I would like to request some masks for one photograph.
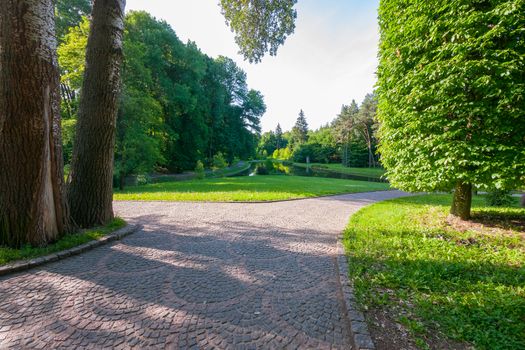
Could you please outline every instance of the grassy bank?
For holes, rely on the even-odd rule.
[[[482,197],[475,197],[473,205],[473,223],[467,223],[448,219],[448,212],[451,201],[450,195],[428,195],[398,199],[378,203],[365,208],[353,216],[345,233],[345,245],[350,261],[350,273],[355,285],[356,296],[365,309],[374,329],[373,323],[385,315],[393,324],[402,323],[412,334],[416,344],[422,348],[448,348],[453,346],[440,343],[440,338],[453,339],[461,344],[470,343],[480,349],[525,349],[525,209],[517,207],[517,199],[514,207],[500,208],[487,207]],[[388,331],[379,327],[374,331],[388,335]],[[384,318],[379,323],[388,324]]]
[[[259,201],[280,200],[311,197],[334,194],[372,191],[389,189],[389,184],[358,181],[322,178],[290,176],[248,176],[228,178],[195,180],[181,182],[161,183],[142,186],[130,187],[123,191],[114,193],[114,200],[157,200],[180,201]]]
[[[119,218],[115,218],[111,223],[106,226],[96,228],[65,236],[56,242],[43,248],[27,246],[25,246],[20,249],[14,249],[0,246],[0,265],[4,265],[12,261],[36,258],[42,256],[71,248],[102,237],[115,231],[125,226],[126,225],[125,221]]]
[[[368,177],[379,178],[385,173],[385,169],[375,168],[364,168],[346,167],[341,164],[337,163],[337,164],[333,163],[329,164],[321,163],[311,163],[310,166],[324,169],[336,172],[352,175]],[[306,163],[294,163],[294,165],[302,167],[306,167]]]

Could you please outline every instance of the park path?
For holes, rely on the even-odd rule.
[[[116,213],[131,223],[140,225],[140,231],[119,241],[67,259],[24,272],[0,278],[0,348],[191,348],[350,348],[349,325],[343,307],[336,262],[336,243],[351,214],[364,205],[380,200],[402,196],[402,192],[389,191],[356,194],[274,203],[259,203],[115,202]]]

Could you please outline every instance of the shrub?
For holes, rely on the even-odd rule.
[[[213,166],[213,170],[216,170],[221,169],[227,167],[228,164],[222,152],[218,152],[217,154],[213,156],[213,160],[212,162]]]
[[[195,173],[197,178],[200,179],[204,179],[205,175],[205,171],[203,162],[200,160],[198,160],[195,167]]]
[[[504,206],[508,206],[512,204],[512,198],[510,194],[510,191],[504,190],[494,189],[496,190],[489,191],[486,197],[486,201],[488,205],[493,206],[499,207]]]
[[[148,175],[144,174],[140,174],[136,176],[137,185],[145,185],[150,183],[151,182],[151,178]]]

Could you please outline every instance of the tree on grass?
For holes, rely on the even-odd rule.
[[[104,225],[110,222],[114,216],[112,206],[113,184],[113,167],[116,121],[120,88],[120,65],[122,57],[122,50],[125,0],[95,0],[93,4],[92,21],[86,49],[86,65],[80,99],[75,141],[72,159],[70,181],[68,191],[68,198],[72,216],[76,224],[82,227],[90,227]]]
[[[29,243],[33,245],[40,246],[58,238],[69,229],[69,218],[64,199],[63,172],[59,99],[59,81],[54,22],[54,8],[52,0],[2,0],[0,4],[0,245],[18,246]]]
[[[426,1],[382,0],[379,7],[380,37],[380,64],[378,69],[380,137],[380,153],[390,181],[396,187],[410,191],[454,190],[451,214],[467,220],[470,216],[472,188],[487,188],[508,189],[522,185],[525,179],[525,124],[523,120],[525,113],[525,43],[523,33],[525,22],[525,2],[513,0],[485,1]]]

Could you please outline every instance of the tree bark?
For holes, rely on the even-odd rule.
[[[17,247],[23,244],[42,246],[58,238],[70,228],[68,213],[64,198],[63,167],[61,137],[59,77],[56,49],[53,0],[1,0],[0,6],[0,244]]]
[[[122,56],[122,42],[124,19],[125,0],[95,0],[93,4],[92,21],[86,52],[86,66],[80,99],[76,136],[72,161],[71,182],[69,186],[69,200],[72,217],[80,227],[91,227],[106,224],[113,219],[112,197],[113,187],[113,164],[115,141],[115,130],[120,88],[120,67]]]
[[[455,188],[453,197],[453,201],[450,213],[454,216],[461,218],[462,220],[466,220],[470,219],[471,215],[472,191],[472,185],[468,183],[458,182]]]

